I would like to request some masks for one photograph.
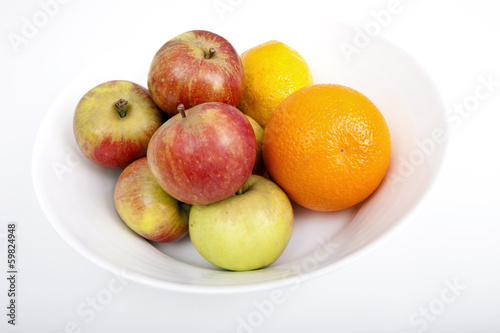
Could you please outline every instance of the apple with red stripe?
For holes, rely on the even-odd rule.
[[[166,243],[173,242],[181,239],[188,234],[188,217],[190,206],[179,202],[167,193],[158,185],[149,169],[147,159],[148,158],[144,157],[133,162],[123,170],[116,184],[114,192],[114,201],[115,207],[121,218],[129,228],[139,235],[151,241]]]
[[[163,124],[152,137],[147,152],[148,162],[151,172],[159,184],[165,191],[178,200],[192,205],[207,204],[227,198],[239,190],[251,174],[256,156],[256,139],[252,126],[244,114],[234,107],[228,104],[216,102],[211,102],[198,105],[187,110],[181,105],[177,108],[180,113],[172,117]]]
[[[239,55],[230,42],[223,37],[210,31],[200,30],[193,30],[181,34],[166,42],[156,53],[151,63],[148,75],[148,88],[154,101],[163,111],[172,116],[178,113],[177,106],[182,103],[187,110],[196,105],[208,102],[220,102],[236,106],[241,98],[244,86],[243,67]]]
[[[146,88],[136,83],[124,80],[106,81],[96,86],[83,95],[76,107],[73,118],[73,131],[78,146],[85,156],[98,165],[109,168],[118,169],[123,169],[132,162],[146,155],[148,143],[153,134],[162,124],[164,120],[164,114],[155,104]]]

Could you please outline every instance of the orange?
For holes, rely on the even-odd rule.
[[[313,84],[313,78],[310,70],[305,60],[298,52],[282,42],[272,40],[265,43],[258,45],[247,50],[241,54],[241,59],[244,71],[245,87],[240,102],[239,100],[238,109],[258,122],[261,127],[264,128],[275,109],[282,101],[292,93],[301,88]]]
[[[265,167],[269,175],[287,194],[291,200],[304,207],[319,211],[334,211],[350,207],[362,201],[375,191],[382,180],[388,168],[391,151],[390,133],[386,122],[382,114],[366,96],[349,87],[333,84],[316,84],[301,89],[287,97],[277,108],[271,117],[265,129],[263,143],[263,158]]]

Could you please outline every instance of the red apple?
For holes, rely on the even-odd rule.
[[[256,139],[251,125],[246,117],[236,108],[227,104],[216,102],[210,102],[198,105],[185,111],[181,105],[179,109],[180,114],[175,115],[164,123],[153,136],[150,142],[147,153],[150,170],[161,187],[168,193],[180,201],[190,204],[209,204],[226,198],[233,194],[240,189],[251,174],[256,155]]]
[[[95,163],[104,167],[122,169],[132,162],[146,155],[148,143],[152,135],[162,124],[164,120],[164,114],[155,104],[146,88],[133,82],[120,80],[121,81],[109,81],[98,85],[90,90],[81,98],[74,111],[73,124],[73,131],[78,146],[85,156]]]
[[[114,193],[114,203],[118,213],[124,222],[135,232],[141,236],[149,240],[163,243],[176,241],[184,237],[188,232],[188,217],[190,205],[179,202],[164,191],[155,180],[149,169],[147,159],[148,158],[144,157],[133,162],[124,169],[117,181]]]
[[[177,114],[177,105],[182,104],[188,109],[196,105],[207,102],[220,102],[236,106],[243,93],[244,83],[243,68],[239,55],[231,44],[224,38],[212,32],[201,30],[193,30],[181,34],[165,43],[157,52],[152,61],[148,77],[148,87],[151,95],[156,104],[164,111],[171,116]]]

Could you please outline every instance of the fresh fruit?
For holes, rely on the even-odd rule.
[[[318,84],[303,88],[291,95],[281,103],[272,116],[265,130],[263,144],[263,158],[266,169],[271,178],[287,193],[291,200],[309,209],[323,211],[333,211],[350,207],[364,200],[378,187],[388,168],[391,151],[390,133],[383,115],[367,97],[352,88],[333,84]]]
[[[295,50],[283,43],[273,40],[254,47],[242,53],[241,58],[244,70],[245,86],[238,108],[244,113],[250,116],[265,128],[270,117],[278,105],[287,97],[292,93],[301,88],[313,84],[313,78],[310,70],[304,58]]]
[[[73,130],[77,144],[85,156],[95,163],[104,167],[122,169],[132,162],[146,155],[147,147],[150,139],[154,132],[160,127],[164,120],[163,112],[156,106],[149,94],[147,89],[133,82],[120,80],[115,80],[102,83],[93,88],[82,97],[76,107],[73,119]]]
[[[264,133],[264,131],[260,125],[253,119],[249,116],[245,114],[246,117],[249,121],[253,129],[255,135],[256,141],[256,156],[254,166],[252,172],[254,174],[260,174],[263,170],[264,168],[262,158],[262,144]]]
[[[224,38],[212,32],[201,30],[192,30],[179,35],[165,43],[156,53],[151,64],[148,76],[148,87],[154,101],[163,111],[172,116],[177,114],[177,106],[182,103],[186,109],[205,102],[222,102],[236,107],[242,95],[244,86],[243,69],[239,55],[231,44]]]
[[[201,104],[184,111],[183,107],[179,108],[180,113],[171,118],[163,124],[153,136],[149,145],[147,155],[150,168],[156,180],[165,191],[180,201],[191,204],[207,204],[224,199],[236,192],[245,182],[251,174],[256,155],[256,141],[254,133],[249,121],[239,110],[228,104],[215,102]]]
[[[164,191],[155,180],[149,169],[147,159],[148,158],[144,157],[133,162],[123,170],[116,184],[114,194],[114,203],[117,211],[122,219],[134,232],[147,239],[152,241],[165,243],[176,241],[184,237],[188,232],[188,223],[189,205],[179,202]]]
[[[206,259],[214,265],[227,270],[240,271],[252,270],[265,267],[276,261],[284,251],[292,234],[294,217],[291,204],[285,193],[272,181],[257,175],[251,175],[242,188],[241,192],[221,201],[207,205],[198,205],[192,206],[189,217],[189,232],[192,243],[198,252]]]

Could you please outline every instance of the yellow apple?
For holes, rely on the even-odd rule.
[[[263,129],[254,119],[247,115],[245,115],[246,117],[249,121],[251,125],[255,135],[256,141],[256,156],[254,166],[252,172],[254,174],[260,174],[262,173],[264,169],[262,155],[262,144],[264,135],[264,131]]]

